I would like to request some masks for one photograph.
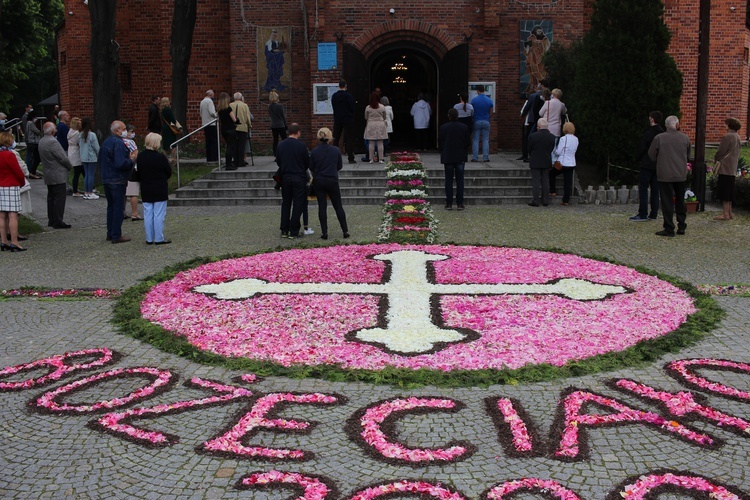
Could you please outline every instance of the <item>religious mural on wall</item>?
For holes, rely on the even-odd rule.
[[[542,60],[545,53],[550,49],[553,37],[553,22],[549,20],[521,20],[520,25],[520,92],[524,98],[535,91],[539,81],[547,76]]]
[[[279,93],[286,91],[291,85],[291,54],[290,50],[291,32],[290,27],[257,27],[258,85],[262,92],[269,92],[274,89]]]

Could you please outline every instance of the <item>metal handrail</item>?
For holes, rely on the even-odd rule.
[[[18,118],[14,118],[7,121],[4,125],[5,132],[12,129],[16,130],[12,132],[15,137],[16,142],[20,144],[20,128],[21,120]]]
[[[191,136],[207,127],[218,123],[218,118],[216,118],[195,130],[177,140],[170,145],[170,149],[176,147],[177,173],[177,187],[181,188],[180,171],[180,158],[179,147],[180,143],[190,138]],[[221,156],[220,149],[217,153],[217,162],[219,167],[221,167]],[[219,140],[219,126],[216,127],[217,143],[217,148],[220,143]]]

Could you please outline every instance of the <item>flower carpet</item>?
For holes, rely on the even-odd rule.
[[[620,351],[644,341],[662,337],[679,328],[696,309],[691,295],[668,281],[622,266],[572,255],[511,248],[464,246],[405,246],[393,244],[375,244],[287,250],[209,263],[180,273],[148,290],[141,305],[142,317],[185,339],[201,350],[224,356],[271,362],[282,366],[307,365],[329,365],[344,369],[381,370],[391,368],[458,371],[518,369],[528,365],[546,364],[558,367],[598,355]]]

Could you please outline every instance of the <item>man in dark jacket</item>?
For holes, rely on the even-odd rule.
[[[540,202],[540,194],[542,204],[546,207],[549,203],[549,177],[548,172],[552,165],[551,154],[554,149],[556,138],[548,129],[548,121],[544,118],[537,119],[537,132],[532,133],[529,137],[528,145],[529,151],[529,165],[531,170],[532,190],[532,200],[528,205],[534,207],[538,207]]]
[[[331,103],[333,110],[334,118],[333,145],[339,148],[339,141],[343,132],[344,135],[344,143],[349,163],[352,164],[356,163],[354,155],[354,125],[355,101],[353,97],[347,90],[347,82],[342,79],[339,83],[339,90],[332,95],[331,99]]]
[[[656,172],[656,162],[650,159],[648,152],[652,142],[656,136],[664,131],[660,125],[662,118],[662,113],[658,111],[654,111],[649,114],[649,126],[645,131],[640,141],[636,159],[640,164],[639,191],[639,207],[638,214],[629,218],[629,220],[637,222],[642,221],[654,220],[658,217],[659,203],[659,190]],[[651,210],[648,213],[649,198]],[[649,187],[651,191],[649,196]]]
[[[282,192],[281,222],[280,227],[283,238],[298,238],[300,230],[300,219],[304,205],[306,205],[308,172],[310,162],[309,153],[305,144],[299,140],[301,133],[300,125],[292,122],[288,129],[289,136],[278,144],[276,162],[279,167],[279,175],[281,176]]]
[[[441,155],[441,161],[444,165],[445,175],[446,210],[452,210],[453,194],[453,178],[455,172],[456,184],[456,201],[458,210],[464,210],[464,172],[468,149],[471,145],[471,137],[467,126],[463,123],[458,121],[458,111],[454,108],[450,108],[448,112],[449,122],[443,124],[439,130],[438,143]]]
[[[107,201],[107,240],[111,240],[113,244],[130,241],[130,238],[122,235],[122,226],[125,197],[127,183],[132,171],[137,154],[137,150],[130,152],[123,139],[127,134],[125,123],[117,120],[112,122],[110,128],[111,134],[102,144],[98,156],[101,178]]]

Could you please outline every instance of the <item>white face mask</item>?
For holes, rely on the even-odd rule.
[[[16,141],[13,141],[12,146],[11,144],[10,149],[15,149],[17,145]]]
[[[135,133],[131,133],[127,135],[127,138],[132,139],[134,139],[135,135]]]
[[[127,130],[122,130],[120,134],[122,138],[127,138],[128,134]]]

